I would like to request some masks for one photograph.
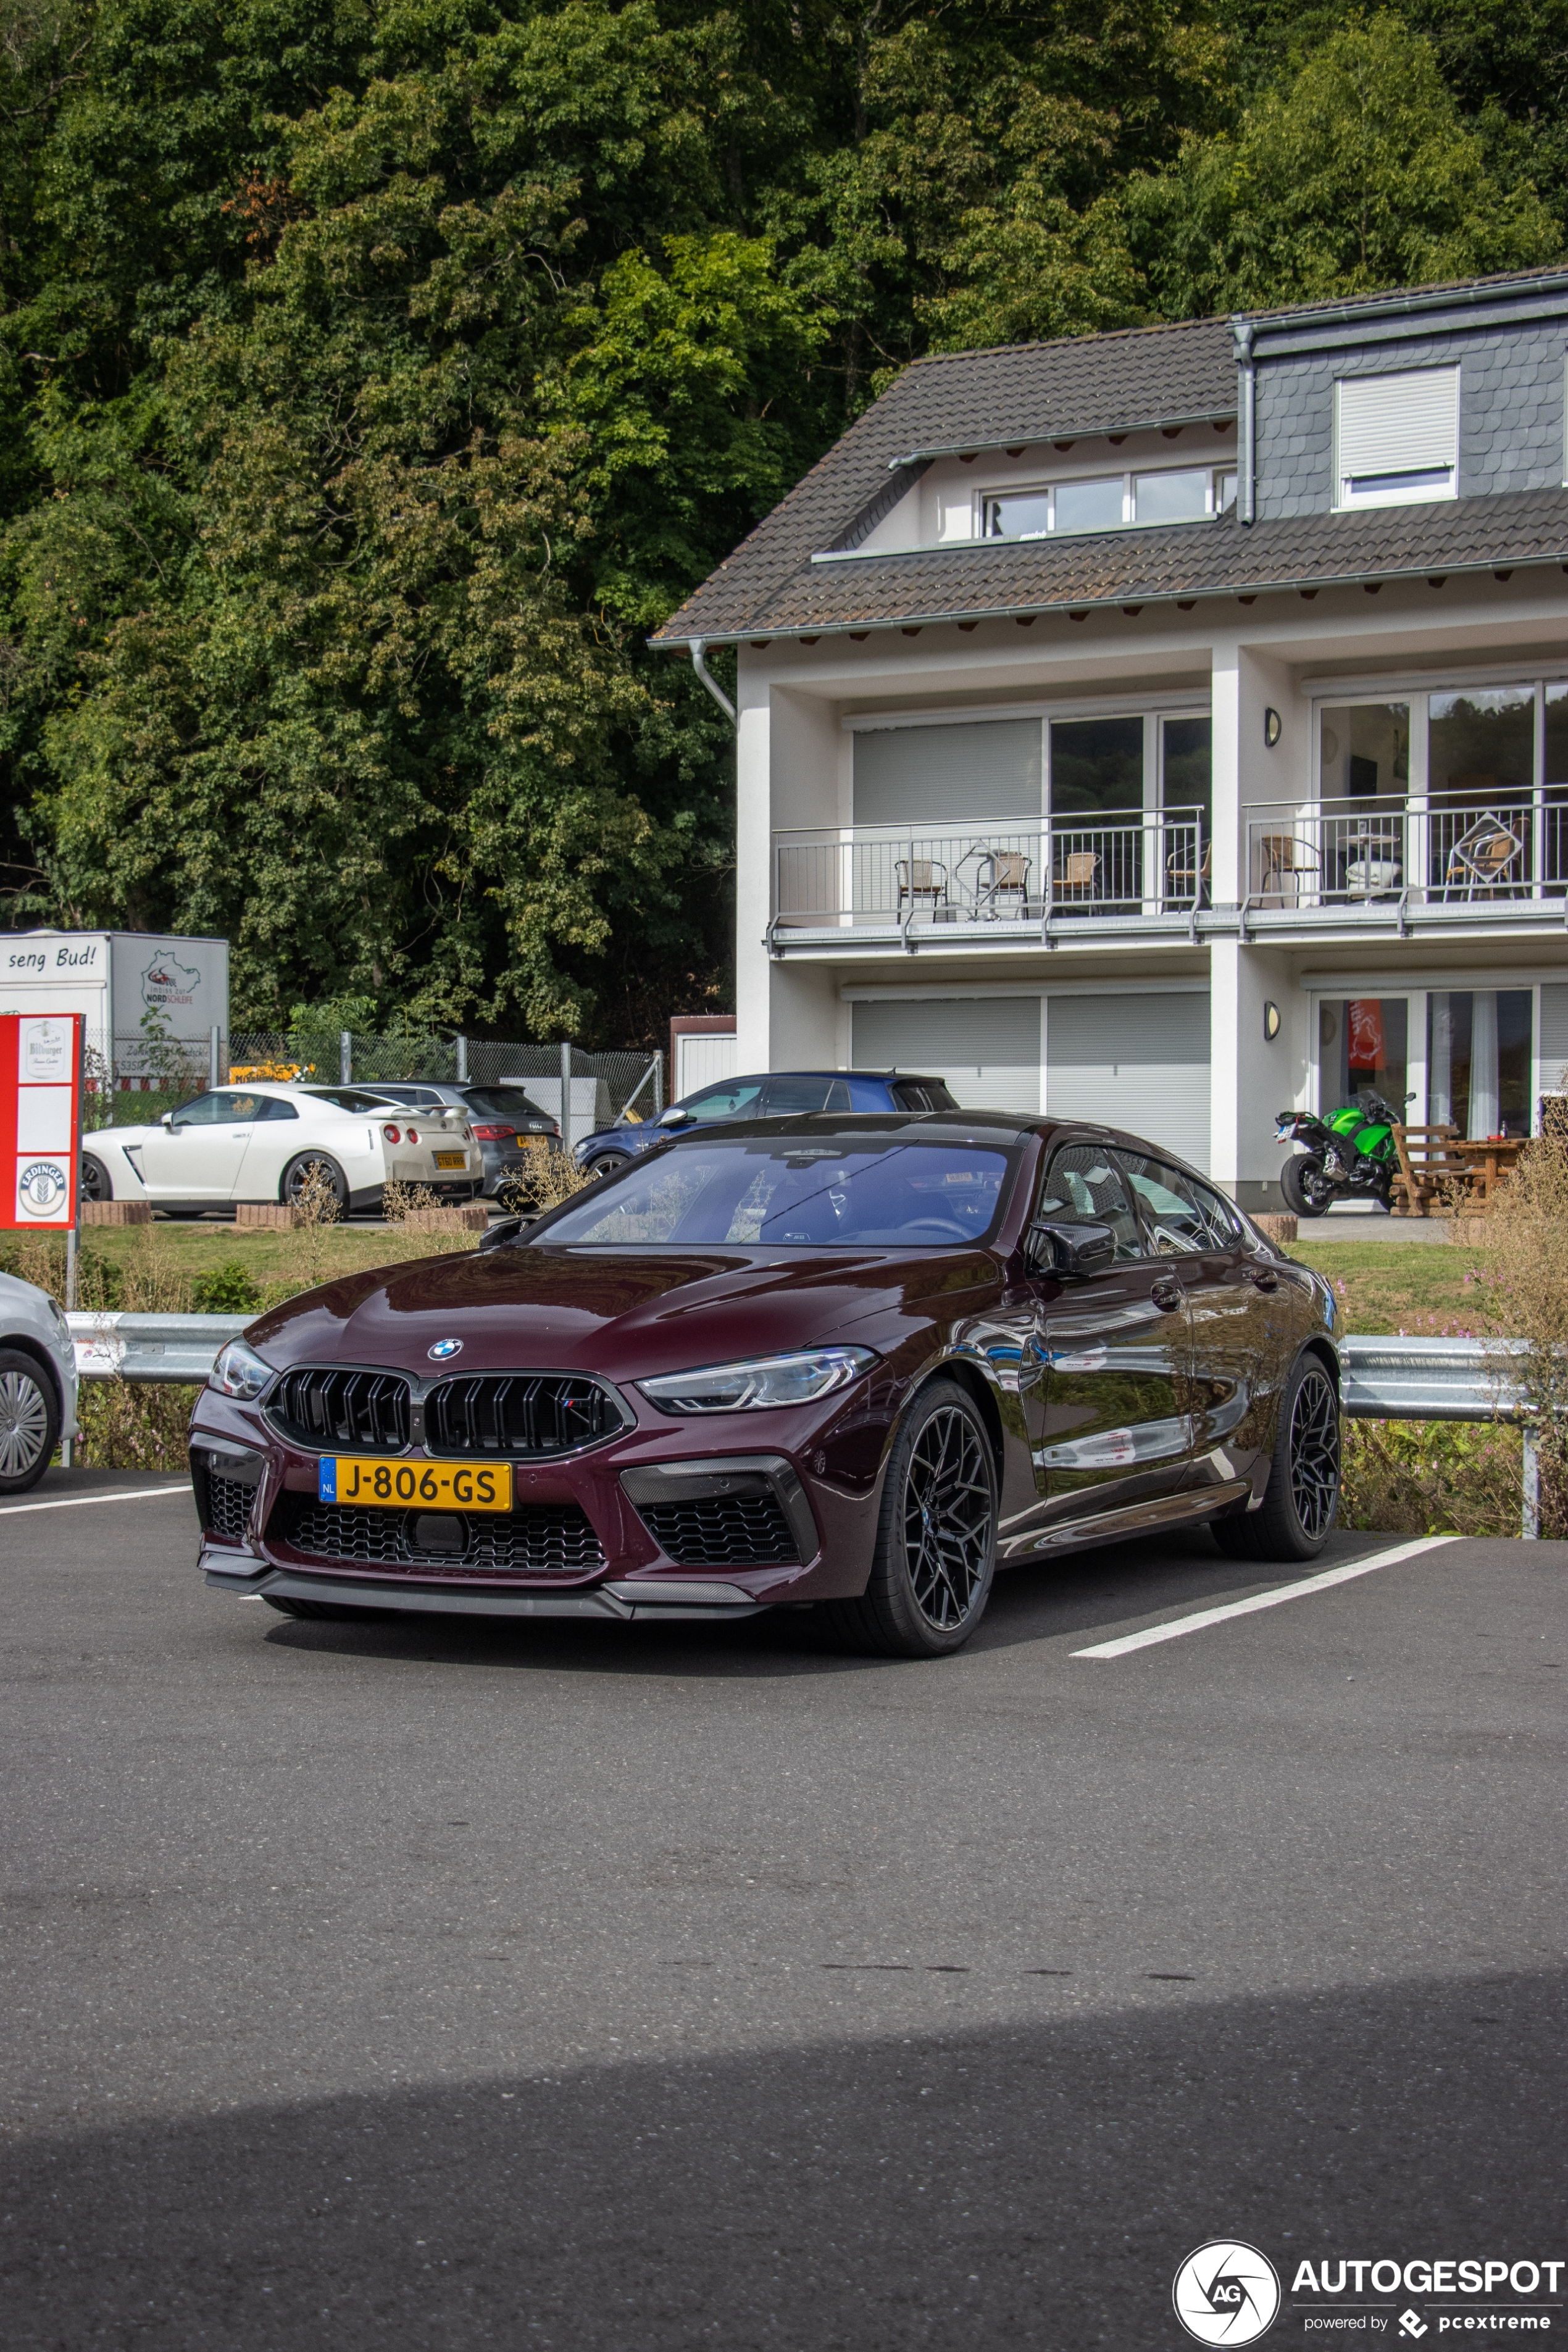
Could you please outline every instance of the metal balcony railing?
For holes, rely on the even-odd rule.
[[[1204,814],[1196,806],[1121,815],[1068,815],[998,824],[829,828],[776,833],[773,843],[773,929],[865,926],[900,929],[985,924],[1037,926],[1054,918],[1189,914],[1204,902],[1209,865]]]
[[[1248,910],[1291,910],[1382,903],[1399,906],[1488,905],[1563,898],[1568,887],[1568,786],[1497,795],[1487,803],[1349,801],[1256,804],[1248,814],[1246,905]]]

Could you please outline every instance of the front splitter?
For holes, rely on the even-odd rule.
[[[469,1592],[443,1588],[321,1577],[278,1568],[249,1577],[225,1574],[207,1567],[205,1573],[207,1585],[237,1595],[310,1601],[359,1608],[497,1618],[583,1618],[618,1622],[688,1621],[734,1622],[762,1613],[766,1604],[755,1603],[737,1587],[725,1588],[734,1598],[700,1602],[686,1598],[675,1602],[624,1599],[626,1588],[597,1587],[585,1592],[554,1594],[505,1591]]]

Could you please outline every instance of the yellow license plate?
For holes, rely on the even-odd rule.
[[[467,1164],[466,1155],[460,1152],[437,1151],[433,1154],[437,1169],[463,1171]]]
[[[321,1457],[319,1463],[318,1500],[329,1503],[387,1507],[408,1506],[435,1509],[506,1512],[512,1507],[513,1474],[510,1464],[475,1466],[371,1457]]]

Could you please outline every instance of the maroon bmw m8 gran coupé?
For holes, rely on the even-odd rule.
[[[387,1610],[624,1620],[736,1619],[770,1608],[812,1606],[844,1644],[900,1656],[934,1657],[960,1647],[981,1620],[997,1568],[1204,1518],[1230,1554],[1300,1562],[1320,1551],[1334,1523],[1340,1480],[1339,1369],[1329,1286],[1280,1255],[1217,1190],[1155,1145],[1102,1129],[985,1111],[784,1118],[674,1139],[524,1228],[494,1228],[479,1250],[343,1277],[265,1314],[224,1351],[193,1415],[191,1451],[207,1582],[300,1617]]]

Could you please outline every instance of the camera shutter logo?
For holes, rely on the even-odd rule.
[[[1214,2241],[1197,2248],[1179,2267],[1173,2283],[1173,2302],[1177,2317],[1190,2336],[1206,2346],[1247,2346],[1258,2340],[1273,2324],[1280,2306],[1280,2283],[1271,2263],[1257,2249],[1237,2241]]]

